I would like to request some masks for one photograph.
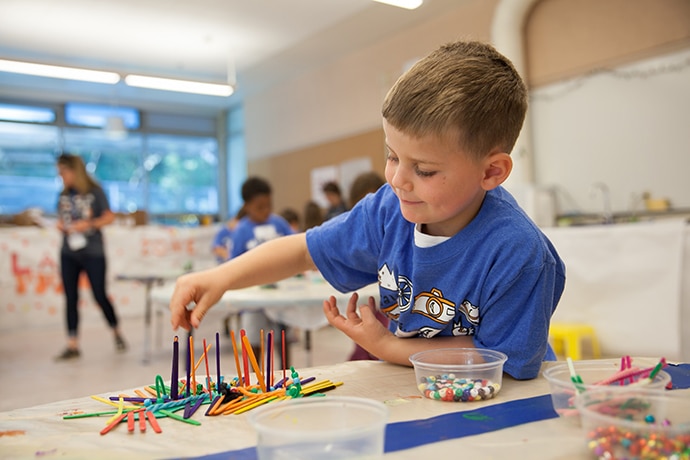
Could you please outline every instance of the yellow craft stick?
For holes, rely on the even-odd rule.
[[[118,403],[114,402],[96,395],[92,395],[91,398],[100,402],[102,402],[109,405],[117,408],[119,405]],[[125,411],[126,410],[132,410],[141,409],[141,407],[139,406],[124,406]]]
[[[258,364],[249,340],[245,334],[242,339],[246,347],[248,356],[253,368],[257,378],[262,391],[265,393],[267,392],[265,381],[259,365]]]
[[[277,399],[278,398],[277,394],[269,397],[260,399],[260,400],[252,403],[233,412],[236,416],[237,415],[250,410],[254,408]]]
[[[124,403],[124,399],[123,397],[119,397],[119,401],[117,407],[118,408],[117,413],[110,418],[106,423],[106,425],[109,425],[123,413]]]
[[[224,411],[224,414],[234,413],[238,410],[255,403],[258,401],[271,397],[274,395],[262,394],[256,394],[254,397],[248,398],[241,401],[234,407],[229,408]]]

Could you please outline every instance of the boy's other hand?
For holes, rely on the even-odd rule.
[[[363,304],[359,306],[359,312],[357,311],[358,293],[353,293],[348,303],[345,315],[341,315],[337,306],[335,297],[331,296],[329,299],[324,301],[323,307],[324,313],[329,323],[344,333],[363,348],[374,355],[379,356],[377,352],[384,340],[391,334],[388,330],[375,316],[376,302],[373,297],[369,297],[368,304]]]

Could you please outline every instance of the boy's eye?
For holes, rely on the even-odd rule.
[[[415,172],[418,176],[423,177],[431,177],[435,175],[436,173],[436,171],[425,171],[421,170],[417,167],[415,167]]]
[[[389,152],[388,154],[387,152],[386,159],[388,161],[397,162],[398,160],[398,158],[393,155]]]

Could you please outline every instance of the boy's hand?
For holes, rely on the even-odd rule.
[[[209,309],[219,301],[224,292],[213,286],[219,284],[212,281],[212,276],[203,272],[185,274],[177,279],[174,291],[169,306],[171,313],[171,324],[175,331],[179,326],[189,332],[192,327],[198,328],[201,321]],[[189,309],[187,305],[193,305]]]
[[[341,315],[338,309],[335,297],[331,296],[329,299],[324,301],[323,307],[324,313],[329,323],[344,333],[364,349],[376,356],[380,356],[378,352],[383,342],[387,337],[392,335],[384,325],[375,316],[376,303],[374,297],[369,297],[368,304],[362,304],[359,308],[359,314],[357,310],[358,293],[353,293],[348,303],[345,316]]]

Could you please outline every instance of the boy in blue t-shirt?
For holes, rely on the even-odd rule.
[[[228,290],[272,282],[315,267],[336,288],[345,292],[379,281],[381,310],[391,319],[387,329],[374,317],[375,301],[371,298],[357,310],[358,297],[354,294],[342,315],[333,297],[324,302],[324,313],[331,324],[379,359],[409,366],[409,356],[421,350],[451,347],[477,347],[498,350],[509,356],[503,370],[519,380],[537,377],[542,361],[556,359],[548,343],[549,322],[565,286],[565,267],[551,243],[502,186],[513,168],[510,153],[520,132],[527,108],[527,89],[510,61],[485,43],[460,41],[443,46],[418,62],[397,80],[383,102],[382,116],[388,154],[385,173],[387,184],[358,203],[353,209],[306,233],[273,240],[219,267],[179,277],[171,303],[172,327],[197,328],[206,311]],[[195,301],[194,311],[184,308]]]
[[[294,233],[285,219],[272,213],[272,190],[269,183],[264,179],[256,177],[250,177],[242,184],[241,193],[244,203],[242,208],[244,215],[237,224],[232,234],[232,239],[230,259],[237,257],[251,250],[268,241]],[[258,341],[261,329],[270,330],[273,325],[267,316],[261,311],[247,311],[240,314],[240,327],[246,330],[250,340]]]

